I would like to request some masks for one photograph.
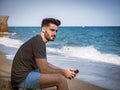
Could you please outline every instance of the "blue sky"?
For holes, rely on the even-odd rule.
[[[8,23],[9,26],[40,26],[43,18],[50,17],[56,18],[61,20],[62,24],[62,26],[120,26],[120,0],[0,0],[0,15],[6,15],[10,16]]]

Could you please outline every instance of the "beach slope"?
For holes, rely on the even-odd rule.
[[[11,64],[6,58],[4,53],[0,53],[0,90],[10,90],[11,86],[10,88],[10,76],[11,72],[10,74],[11,70]],[[68,81],[68,85],[70,90],[105,90],[105,89],[95,86],[85,82],[81,81],[77,79],[72,79],[74,80],[66,80]],[[55,87],[51,87],[53,88],[41,89],[44,90],[56,90],[56,88]]]

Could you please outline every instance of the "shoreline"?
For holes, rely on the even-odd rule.
[[[10,76],[11,72],[10,74],[11,70],[11,66],[10,62],[6,59],[5,53],[0,52],[0,76]]]
[[[106,90],[106,89],[93,85],[85,82],[77,79],[72,79],[74,80],[66,80],[68,81],[68,85],[70,90]],[[11,64],[6,58],[5,53],[0,52],[0,79],[4,79],[7,78],[7,81],[9,79],[10,81],[10,77],[11,73],[10,74],[11,70]],[[52,87],[53,88],[41,89],[44,90],[56,90],[56,89]],[[4,81],[0,80],[0,84],[1,84],[4,83],[2,82]],[[10,90],[6,88],[5,88],[5,90]],[[0,85],[0,90],[2,86]]]

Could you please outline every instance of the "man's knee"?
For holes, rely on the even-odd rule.
[[[66,82],[67,81],[65,77],[63,75],[59,74],[56,76],[58,77],[58,81],[59,83]]]

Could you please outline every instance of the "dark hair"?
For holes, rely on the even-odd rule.
[[[46,18],[42,20],[42,22],[41,27],[46,26],[47,26],[51,23],[57,25],[55,26],[59,26],[61,24],[60,20],[53,18]]]

